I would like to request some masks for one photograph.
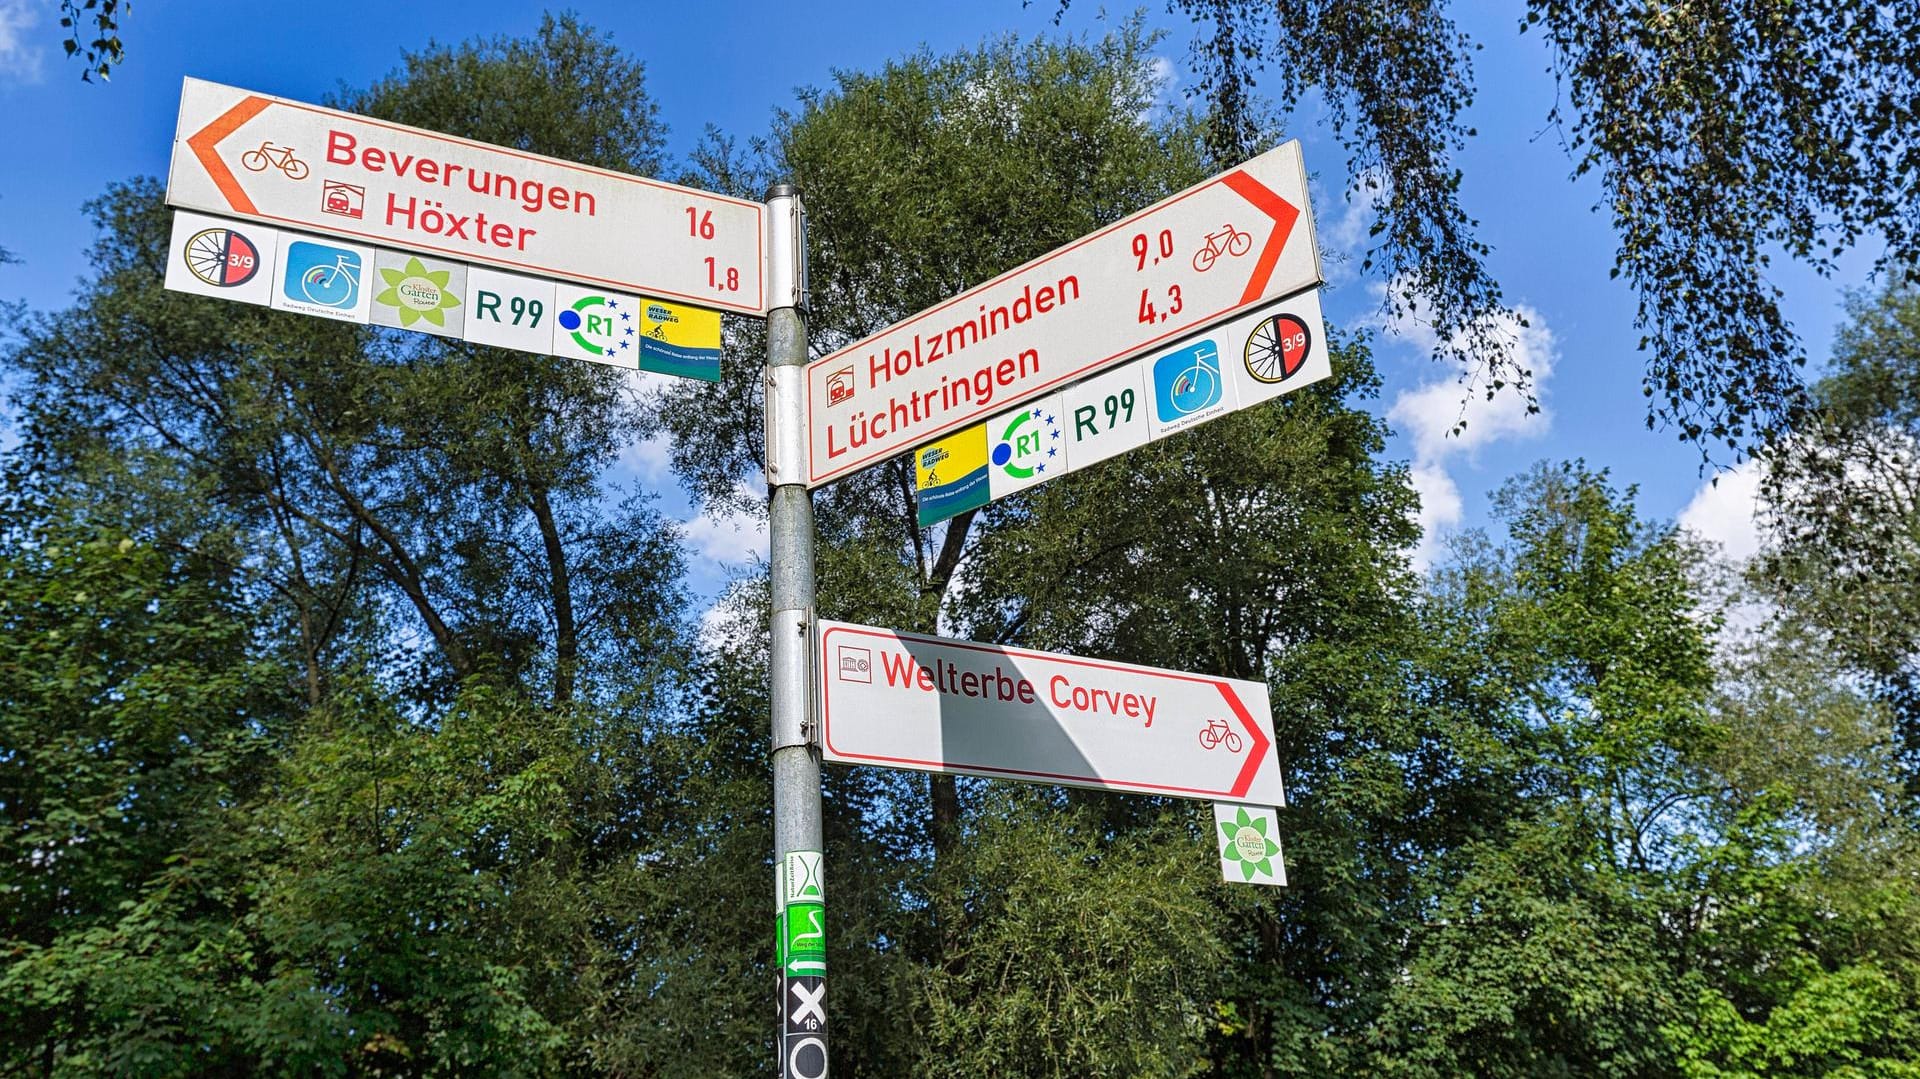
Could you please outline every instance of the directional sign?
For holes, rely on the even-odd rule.
[[[821,732],[826,760],[1070,785],[1138,793],[1272,805],[1284,804],[1266,688],[1260,683],[823,621],[818,639]]]
[[[1301,291],[1321,281],[1299,144],[1292,142],[935,306],[810,365],[806,377],[809,486],[844,476],[1124,360],[1205,329],[1257,305]]]
[[[169,205],[276,224],[595,286],[757,315],[766,314],[764,206],[759,204],[187,78],[183,90],[168,192]]]
[[[946,436],[914,452],[919,524],[924,527],[1016,492],[1078,470],[1227,413],[1252,406],[1331,375],[1317,288],[1236,317],[1195,336],[1100,372],[1096,376]]]

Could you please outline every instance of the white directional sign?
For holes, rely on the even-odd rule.
[[[1013,410],[952,433],[914,451],[918,523],[924,527],[1037,484],[1060,477],[1242,408],[1248,408],[1331,375],[1317,288],[1309,289],[1269,306],[1236,316],[1197,335],[1107,369],[1060,392],[1028,401]]]
[[[1321,280],[1299,143],[1291,142],[811,364],[807,372],[808,483],[812,487],[873,464],[1166,343],[1194,334],[1255,306],[1311,287]]]
[[[1260,683],[823,621],[817,641],[822,743],[826,760],[1182,797],[1273,805],[1285,804],[1265,686]]]
[[[757,315],[766,314],[764,208],[761,204],[403,126],[189,78],[183,89],[168,192],[169,205],[288,226],[610,289]]]

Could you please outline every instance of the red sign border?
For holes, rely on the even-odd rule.
[[[1225,679],[1129,664],[1082,658],[1015,647],[985,644],[911,633],[840,624],[824,629],[819,638],[819,657],[821,733],[822,745],[840,757],[939,772],[960,771],[977,775],[1049,780],[1087,788],[1145,793],[1170,792],[1224,800],[1244,799],[1270,749],[1278,751]],[[1230,790],[1214,790],[1144,782],[1124,781],[1117,785],[1110,780],[1038,771],[847,752],[833,747],[830,721],[828,641],[836,632],[858,637],[917,641],[958,650],[1033,657],[1044,661],[1215,686],[1252,738],[1248,756]]]
[[[1256,282],[1264,287],[1303,210],[1276,194],[1247,172],[1244,164],[1084,236],[1064,246],[955,295],[809,364],[806,385],[808,485],[813,488],[940,438],[987,416],[1033,399],[1105,365],[1140,354],[1164,342],[1198,334],[1258,304],[1282,300],[1293,295],[1247,298]],[[1013,402],[986,406],[916,438],[911,445],[876,451],[820,474],[815,472],[815,444],[811,435],[815,410],[813,369],[841,361],[868,343],[884,338],[992,287],[1029,272],[1113,232],[1141,226],[1142,221],[1221,184],[1272,217],[1273,210],[1246,190],[1250,187],[1267,193],[1274,202],[1292,212],[1283,222],[1278,220],[1249,280],[1249,286],[1238,301],[1214,313],[1198,317],[1177,328],[1088,363],[1025,392]]]
[[[184,142],[230,204],[230,209],[214,210],[188,206],[181,207],[214,215],[229,214],[278,223],[298,230],[356,237],[386,249],[428,251],[477,265],[509,267],[542,278],[611,286],[648,297],[686,302],[693,305],[765,318],[767,277],[765,204],[504,147],[232,87],[203,80],[193,81],[246,95],[195,134],[175,143]],[[750,209],[754,212],[758,292],[755,306],[717,301],[711,295],[694,295],[583,274],[560,273],[546,267],[492,257],[475,258],[471,251],[409,241],[260,212],[214,151],[218,143],[274,105],[324,115],[374,127],[604,178],[716,201]],[[217,172],[208,162],[209,156],[221,166]]]

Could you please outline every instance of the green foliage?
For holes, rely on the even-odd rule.
[[[1221,935],[1225,918],[1210,894],[1217,889],[1217,864],[1198,808],[1170,811],[1117,837],[1109,832],[1097,801],[1063,805],[1043,792],[998,786],[978,799],[954,876],[966,882],[970,930],[944,966],[925,974],[929,1010],[928,1037],[911,1074],[933,1076],[1011,1075],[1064,1077],[1088,1075],[1183,1076],[1204,1074],[1207,988],[1228,959]]]
[[[34,1075],[765,1075],[774,1040],[764,575],[743,574],[689,647],[676,530],[605,475],[640,423],[665,436],[702,508],[757,505],[760,327],[731,318],[726,382],[678,386],[641,405],[609,371],[176,295],[159,288],[169,224],[152,181],[129,181],[100,199],[95,271],[74,311],[30,320],[3,358],[24,442],[6,464],[0,596],[0,1071]],[[1800,608],[1743,644],[1717,643],[1701,553],[1584,465],[1539,466],[1502,491],[1503,537],[1470,537],[1424,590],[1407,568],[1415,497],[1367,403],[1380,389],[1364,337],[1335,340],[1333,378],[931,529],[918,529],[904,460],[818,492],[821,614],[1264,680],[1291,803],[1280,814],[1287,889],[1222,884],[1205,809],[1183,802],[840,767],[825,774],[834,1069],[839,1076],[1902,1076],[1920,1059],[1920,852],[1884,709],[1856,690],[1847,639]],[[923,52],[809,93],[745,156],[717,132],[696,158],[695,179],[753,197],[770,177],[797,180],[812,209],[815,348],[838,346],[1190,183],[1258,138],[1251,101],[1218,84],[1210,123],[1164,105],[1138,20],[1097,41],[995,41],[945,57]],[[391,119],[630,171],[658,171],[662,131],[636,61],[566,16],[529,37],[431,49],[343,104]],[[1495,301],[1449,200],[1467,53],[1441,12],[1313,4],[1277,15],[1378,59],[1334,94],[1346,133],[1427,131],[1433,144],[1353,145],[1384,171],[1421,168],[1439,202],[1395,211],[1388,244],[1453,251],[1421,286]],[[1908,313],[1890,300],[1829,401],[1886,429],[1912,424],[1899,362],[1865,363]],[[1331,78],[1318,56],[1287,78],[1295,91]]]
[[[63,43],[66,56],[79,58],[83,63],[82,80],[90,82],[97,75],[102,82],[110,80],[112,67],[124,60],[124,46],[120,36],[120,23],[123,16],[132,6],[130,0],[60,0],[60,26],[68,32]]]
[[[1377,1022],[1374,1064],[1381,1074],[1419,1076],[1602,1076],[1657,1075],[1667,1071],[1658,1026],[1678,1012],[1662,957],[1656,919],[1622,876],[1608,869],[1591,870],[1592,847],[1576,830],[1543,820],[1517,825],[1509,836],[1463,848],[1454,858],[1466,868],[1438,894],[1434,908],[1414,930],[1410,962]]]
[[[1756,581],[1787,604],[1792,612],[1829,636],[1835,648],[1866,676],[1896,712],[1911,791],[1920,793],[1920,466],[1920,281],[1909,275],[1893,278],[1878,292],[1855,294],[1848,303],[1851,320],[1837,335],[1832,373],[1817,386],[1820,407],[1793,437],[1781,441],[1767,458],[1763,492],[1770,547],[1756,569]]]
[[[228,809],[260,787],[289,704],[283,672],[251,648],[250,621],[221,564],[75,520],[15,495],[9,498],[0,559],[0,812],[4,812],[6,845],[0,861],[0,1013],[8,1034],[0,1049],[0,1070],[16,1073],[68,1057],[74,1071],[122,1074],[182,1074],[197,1066],[194,1052],[170,1043],[169,1033],[208,1003],[194,968],[225,959],[222,927],[173,902],[171,891]]]
[[[1619,240],[1616,269],[1638,292],[1650,424],[1664,420],[1708,455],[1719,444],[1745,454],[1792,426],[1807,399],[1799,371],[1806,358],[1768,277],[1780,251],[1826,275],[1849,249],[1874,249],[1879,270],[1911,264],[1920,252],[1920,223],[1913,198],[1920,166],[1904,149],[1920,95],[1920,59],[1905,29],[1917,15],[1911,5],[1846,2],[1811,5],[1765,0],[1675,5],[1623,0],[1530,0],[1518,28],[1544,36],[1560,93],[1538,107],[1569,153],[1573,178],[1596,172]],[[1470,60],[1483,45],[1458,29],[1448,3],[1360,3],[1347,0],[1176,0],[1168,6],[1196,22],[1194,93],[1208,104],[1213,143],[1227,159],[1245,156],[1273,127],[1253,89],[1258,78],[1277,88],[1280,118],[1303,106],[1322,110],[1348,154],[1347,172],[1376,215],[1367,262],[1380,266],[1394,314],[1417,314],[1436,329],[1436,354],[1465,366],[1488,391],[1532,382],[1497,330],[1503,299],[1461,198],[1463,179],[1455,157],[1475,132],[1460,119],[1477,92]]]
[[[183,537],[207,520],[245,535],[246,568],[259,574],[278,640],[303,672],[310,704],[326,698],[331,672],[365,655],[421,701],[445,702],[460,680],[488,669],[539,685],[556,704],[602,692],[601,673],[639,669],[665,679],[677,661],[678,553],[674,540],[643,494],[621,501],[600,484],[635,423],[635,406],[616,371],[431,337],[344,326],[162,290],[169,220],[155,182],[118,185],[92,206],[104,233],[93,255],[99,273],[70,313],[33,320],[11,362],[21,372],[25,443],[45,469],[70,469],[77,484],[59,496],[126,516],[176,513]],[[347,103],[380,116],[614,167],[651,169],[662,134],[642,93],[640,66],[573,19],[547,19],[536,38],[438,49],[410,61],[413,80],[388,80]],[[516,105],[474,118],[473,101],[497,99]],[[400,642],[429,639],[426,652]]]

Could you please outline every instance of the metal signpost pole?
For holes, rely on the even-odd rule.
[[[765,399],[771,605],[770,690],[774,792],[776,947],[780,986],[779,1074],[786,1079],[824,1079],[828,1071],[825,999],[824,892],[822,869],[821,766],[812,718],[811,648],[815,589],[814,526],[805,466],[805,413],[803,396],[807,350],[804,210],[796,187],[782,184],[768,191],[769,263],[768,362]]]

